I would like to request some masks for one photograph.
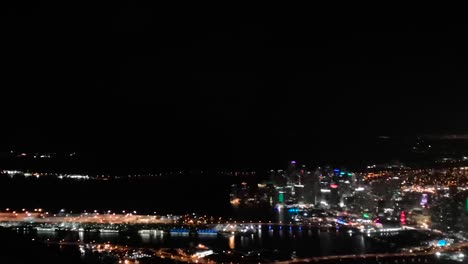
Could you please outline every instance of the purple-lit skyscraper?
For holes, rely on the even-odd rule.
[[[424,194],[423,192],[420,204],[423,206],[426,206],[428,202],[428,196],[425,192]]]

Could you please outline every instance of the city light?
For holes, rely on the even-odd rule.
[[[279,193],[279,201],[280,203],[284,202],[284,193]]]
[[[441,240],[439,240],[437,244],[439,247],[443,247],[447,245],[447,241],[443,239]]]

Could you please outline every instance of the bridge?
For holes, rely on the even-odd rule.
[[[413,228],[400,227],[394,228],[362,229],[352,226],[337,224],[336,226],[332,225],[328,225],[331,223],[325,223],[321,224],[317,223],[298,224],[294,223],[225,223],[223,224],[208,224],[207,226],[214,230],[221,231],[239,231],[245,228],[251,231],[257,231],[263,227],[268,227],[269,230],[275,230],[273,229],[283,230],[284,227],[287,230],[302,230],[311,228],[315,229],[319,228],[332,229],[334,230],[337,227],[343,227],[348,228],[352,232],[372,234],[379,233],[395,233],[408,230],[416,230]],[[424,230],[425,231],[431,231],[429,230]]]
[[[460,250],[468,248],[468,242],[464,242],[441,248],[435,249],[425,252],[418,252],[410,253],[412,252],[404,253],[387,253],[365,254],[343,255],[329,256],[295,259],[287,261],[277,262],[278,263],[321,263],[328,262],[332,263],[346,261],[347,260],[351,260],[363,262],[366,260],[374,260],[389,259],[393,258],[398,259],[402,258],[407,259],[411,259],[412,262],[427,262],[428,259],[432,259],[439,254],[449,252],[456,252]]]
[[[330,256],[316,257],[300,259],[296,259],[288,261],[278,262],[276,263],[313,263],[328,262],[332,263],[345,261],[350,260],[358,261],[362,263],[367,260],[373,260],[389,258],[419,258],[420,261],[426,259],[423,257],[429,257],[433,258],[435,254],[427,253],[391,253],[389,254],[373,254],[351,255],[344,255]]]

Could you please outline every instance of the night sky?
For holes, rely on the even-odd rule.
[[[286,160],[344,160],[374,154],[367,146],[369,141],[380,135],[406,135],[448,133],[465,133],[468,129],[465,91],[467,86],[467,60],[466,25],[449,24],[439,21],[430,23],[425,20],[404,21],[396,17],[391,19],[359,18],[337,14],[279,15],[263,19],[219,12],[215,15],[185,10],[148,9],[131,6],[104,12],[69,9],[65,12],[40,6],[28,9],[10,9],[2,11],[1,22],[6,29],[2,37],[1,82],[0,101],[1,130],[0,149],[73,150],[123,160],[143,161],[155,167],[217,167],[282,166]]]

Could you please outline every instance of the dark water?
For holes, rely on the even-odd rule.
[[[261,231],[255,234],[245,236],[221,235],[204,235],[196,236],[155,233],[136,234],[130,235],[115,233],[59,232],[39,231],[34,234],[27,234],[31,237],[43,241],[58,241],[63,239],[66,241],[76,241],[79,239],[86,242],[103,243],[109,242],[113,244],[152,248],[186,248],[201,243],[219,252],[223,250],[233,250],[243,252],[255,251],[272,252],[276,250],[286,254],[290,254],[295,251],[298,257],[305,257],[335,255],[388,252],[394,252],[396,249],[385,243],[363,234],[349,234],[344,232],[326,231],[321,231],[315,228],[302,230],[296,229],[289,230],[289,228],[270,230],[265,225]]]
[[[170,177],[158,179],[95,181],[91,180],[85,181],[50,179],[36,179],[35,177],[10,179],[7,175],[0,177],[0,208],[43,208],[47,210],[54,211],[62,209],[77,211],[90,210],[136,210],[142,213],[151,213],[155,211],[162,214],[184,214],[193,212],[218,216],[230,216],[232,211],[229,201],[229,190],[230,180],[213,176],[188,175],[179,177]]]

